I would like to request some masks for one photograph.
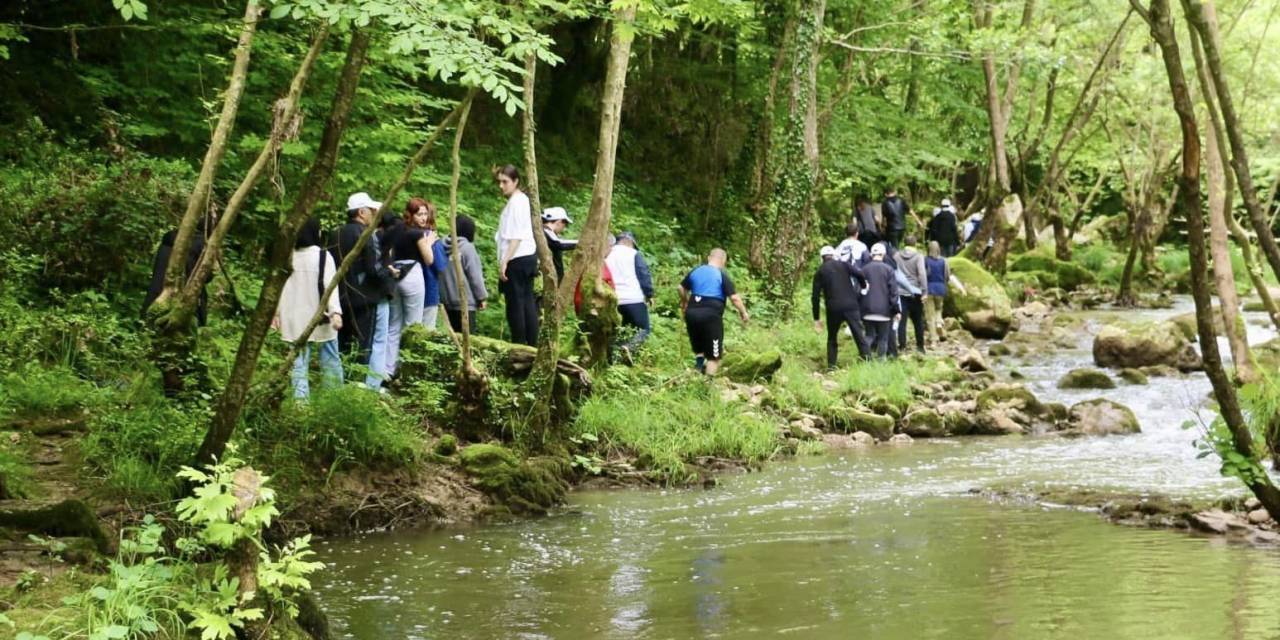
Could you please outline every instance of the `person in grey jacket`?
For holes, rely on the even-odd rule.
[[[487,293],[482,263],[474,245],[476,228],[474,220],[464,215],[459,215],[455,221],[458,240],[458,247],[452,246],[452,237],[444,237],[445,252],[450,259],[441,279],[441,302],[445,307],[447,317],[453,330],[462,331],[462,296],[452,263],[453,251],[458,251],[467,288],[466,294],[469,332],[476,332],[476,311],[487,307]]]
[[[924,324],[924,302],[927,295],[928,278],[923,255],[916,250],[916,237],[906,236],[903,248],[897,251],[893,259],[898,269],[909,283],[912,294],[903,294],[900,299],[904,315],[910,320],[914,331],[917,348],[922,354],[925,350],[924,343],[925,328]],[[906,323],[905,319],[899,323],[897,341],[899,350],[905,352],[907,347],[907,338]]]

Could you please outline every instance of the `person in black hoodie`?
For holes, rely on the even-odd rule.
[[[378,236],[373,234],[341,281],[340,290],[344,323],[339,335],[340,348],[344,353],[356,349],[358,362],[368,365],[375,331],[376,314],[379,303],[389,296],[395,285],[395,268],[384,267],[380,258],[381,251]],[[368,225],[376,223],[381,203],[374,201],[364,192],[354,194],[348,199],[347,212],[348,222],[338,229],[336,246],[333,252],[336,265],[341,265],[346,255],[352,251]]]
[[[890,242],[896,247],[900,245],[906,229],[906,221],[910,211],[910,207],[908,203],[896,194],[896,190],[891,188],[886,190],[884,200],[881,206],[881,213],[883,222],[881,237]]]
[[[871,261],[861,268],[867,290],[860,302],[862,318],[868,334],[871,347],[880,358],[888,356],[890,343],[893,339],[892,322],[901,317],[897,304],[898,292],[895,269],[885,262],[886,249],[882,243],[877,243],[870,248]]]
[[[954,256],[958,249],[960,242],[960,237],[956,212],[949,199],[943,199],[939,208],[935,210],[927,228],[927,240],[938,242],[942,253],[942,257],[947,258]]]
[[[820,252],[823,261],[814,276],[811,300],[815,331],[822,331],[822,324],[820,318],[820,300],[825,298],[827,314],[827,366],[829,370],[836,368],[838,353],[838,341],[842,324],[848,325],[861,358],[868,359],[870,354],[863,330],[859,300],[861,284],[865,280],[861,270],[852,264],[835,258],[836,250],[826,245]],[[854,277],[860,282],[855,287]]]

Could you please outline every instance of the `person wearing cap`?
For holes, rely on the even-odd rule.
[[[495,239],[499,260],[499,288],[504,297],[506,314],[512,342],[536,347],[539,325],[538,308],[534,288],[538,268],[530,202],[528,197],[520,188],[520,172],[512,165],[506,165],[499,170],[496,177],[499,189],[507,201],[501,213]]]
[[[564,278],[563,252],[575,249],[578,244],[578,240],[562,238],[560,234],[564,232],[568,225],[573,223],[565,209],[560,207],[552,207],[544,210],[542,215],[543,229],[548,246],[550,250],[557,275],[557,281]]]
[[[368,366],[369,372],[364,383],[371,388],[379,389],[385,374],[386,343],[389,326],[389,299],[395,288],[399,271],[393,266],[385,266],[380,259],[381,251],[378,237],[375,232],[369,239],[344,277],[339,289],[344,321],[343,326],[339,333],[339,345],[344,352],[356,351],[358,363]],[[347,254],[353,251],[367,226],[379,222],[378,212],[383,204],[372,200],[367,193],[359,192],[350,196],[347,201],[347,223],[339,229],[334,255],[335,264],[341,264]]]
[[[896,269],[885,262],[886,248],[883,243],[876,243],[869,250],[871,259],[862,269],[865,286],[865,292],[860,301],[862,317],[868,336],[869,349],[882,359],[889,354],[890,345],[893,340],[893,322],[900,319],[897,300],[899,294],[896,279]]]
[[[452,237],[444,237],[444,245],[448,255],[446,267],[441,277],[441,297],[450,325],[456,333],[462,331],[463,305],[462,297],[465,290],[469,332],[476,332],[476,312],[486,308],[488,293],[486,289],[482,262],[474,245],[476,228],[474,220],[464,215],[458,215],[455,222],[458,241],[457,246],[452,245]],[[450,261],[456,250],[462,267],[462,282],[459,281]]]
[[[635,328],[635,334],[620,346],[624,359],[629,361],[631,355],[647,338],[651,330],[648,308],[655,294],[649,266],[638,249],[635,235],[629,231],[620,232],[604,262],[611,275],[618,300],[617,306],[623,325]]]
[[[743,324],[749,322],[749,315],[742,299],[737,293],[725,269],[727,254],[722,248],[716,248],[710,252],[706,263],[690,272],[679,285],[682,312],[695,359],[695,368],[709,376],[715,375],[724,351],[724,337],[723,318],[726,302],[732,302],[736,309]]]
[[[949,199],[943,199],[939,208],[935,209],[926,231],[926,240],[938,242],[944,258],[952,257],[957,251],[960,244],[960,237],[957,214]]]
[[[820,302],[825,298],[827,315],[827,370],[833,370],[836,366],[838,354],[838,342],[842,325],[847,324],[861,358],[868,359],[869,352],[862,326],[859,291],[865,279],[861,270],[852,263],[839,259],[837,250],[825,245],[820,251],[822,263],[814,274],[811,300],[815,331],[821,331]]]

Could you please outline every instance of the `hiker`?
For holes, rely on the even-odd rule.
[[[970,215],[966,220],[964,224],[962,242],[966,244],[972,241],[980,229],[985,213],[981,210]]]
[[[838,341],[842,324],[847,325],[861,358],[868,359],[870,355],[866,337],[863,332],[860,305],[860,290],[865,279],[860,269],[851,263],[839,259],[837,250],[825,245],[820,251],[822,263],[814,274],[811,300],[815,331],[822,331],[822,324],[820,318],[820,301],[824,299],[826,304],[827,358],[827,368],[832,371],[836,366],[838,354]],[[859,283],[854,283],[855,277]]]
[[[451,328],[456,332],[461,332],[463,311],[461,287],[452,264],[453,252],[457,251],[461,265],[465,291],[469,333],[475,333],[477,325],[476,311],[486,309],[488,293],[486,289],[482,262],[474,245],[476,228],[474,220],[464,215],[457,215],[455,222],[458,244],[453,246],[451,237],[445,237],[443,243],[447,255],[445,267],[441,279],[441,298]]]
[[[564,278],[563,252],[575,249],[580,241],[571,239],[565,239],[560,236],[572,222],[564,208],[558,207],[545,208],[542,214],[543,229],[557,275],[557,282]]]
[[[520,188],[519,171],[512,165],[506,165],[497,172],[497,182],[501,192],[508,200],[501,213],[495,238],[499,259],[499,289],[504,295],[507,319],[512,342],[536,347],[539,319],[533,283],[538,272],[535,240],[533,235],[530,200]]]
[[[157,249],[153,262],[153,272],[151,282],[141,308],[140,316],[145,319],[149,309],[162,292],[164,288],[166,273],[178,229],[172,229],[165,233]],[[216,224],[216,216],[206,215],[203,219],[192,240],[186,259],[185,276],[189,276],[194,270],[204,249],[206,235]],[[207,295],[203,284],[195,311],[195,316],[198,326],[205,326],[207,322]]]
[[[847,237],[834,248],[833,259],[852,265],[863,264],[867,256],[867,246],[861,238],[861,227],[859,222],[850,222],[845,229]]]
[[[860,198],[856,205],[854,222],[858,224],[860,232],[859,239],[866,245],[873,244],[880,240],[879,229],[876,219],[876,213],[874,208],[870,202],[864,198]]]
[[[919,352],[923,354],[925,349],[924,338],[925,331],[924,322],[924,306],[927,295],[927,274],[924,258],[915,248],[916,240],[915,236],[907,236],[903,248],[898,251],[893,258],[898,270],[903,274],[909,286],[906,291],[900,289],[900,300],[905,318],[900,323],[898,329],[898,349],[905,352],[907,347],[907,334],[906,319],[910,320],[914,332],[916,345]]]
[[[617,295],[617,306],[623,325],[635,328],[635,334],[619,347],[625,360],[630,361],[631,355],[648,337],[651,327],[648,309],[655,294],[648,264],[638,249],[635,237],[629,230],[618,235],[615,243],[606,257],[605,264],[611,275]]]
[[[895,275],[896,270],[885,261],[886,249],[884,243],[875,243],[869,251],[871,260],[861,269],[866,286],[866,290],[860,301],[863,322],[865,326],[870,350],[883,359],[889,355],[889,346],[893,339],[892,323],[896,320],[900,320],[901,316],[897,308],[898,288]]]
[[[881,216],[883,221],[881,238],[890,242],[896,247],[900,245],[906,229],[906,223],[907,217],[910,213],[910,205],[898,195],[895,189],[890,188],[885,191],[885,198],[881,206]]]
[[[740,295],[736,293],[734,286],[724,268],[727,261],[727,254],[723,249],[717,248],[711,251],[705,264],[696,268],[687,275],[679,286],[682,313],[695,357],[695,368],[709,376],[716,374],[724,350],[723,339],[724,335],[723,318],[726,302],[730,301],[737,310],[743,325],[749,321],[749,315]]]
[[[358,363],[367,365],[369,370],[365,383],[369,388],[380,389],[385,371],[386,342],[389,320],[389,298],[395,288],[399,271],[393,266],[385,266],[380,259],[381,251],[378,237],[375,232],[369,239],[344,277],[340,287],[343,321],[343,327],[339,333],[339,344],[343,352],[356,351]],[[363,191],[349,196],[347,203],[347,223],[339,229],[334,258],[336,264],[340,264],[346,255],[353,250],[367,226],[375,223],[382,203],[373,200]]]
[[[960,242],[960,237],[957,219],[957,213],[949,199],[943,199],[939,208],[935,209],[927,228],[926,240],[938,242],[944,258],[949,258],[957,252]]]
[[[946,339],[942,317],[944,300],[948,293],[948,285],[955,286],[961,293],[965,293],[964,285],[953,274],[938,242],[932,240],[928,246],[928,256],[925,260],[927,275],[927,298],[925,299],[926,321],[930,339],[935,344]]]
[[[421,198],[413,198],[408,201],[402,219],[393,217],[381,238],[385,259],[389,259],[402,271],[389,307],[386,371],[388,377],[395,377],[402,333],[409,325],[422,324],[434,332],[437,322],[439,307],[439,291],[438,280],[446,264],[446,256],[435,230],[436,206]]]
[[[332,281],[336,268],[333,256],[323,250],[319,218],[309,218],[303,225],[297,237],[292,257],[292,271],[281,292],[277,311],[272,324],[279,330],[284,341],[291,343],[298,340],[316,312],[324,291]],[[293,364],[291,379],[295,398],[305,400],[309,398],[309,375],[311,347],[317,347],[324,383],[329,386],[340,386],[344,379],[337,333],[344,327],[340,291],[335,290],[326,303],[325,317],[309,336],[306,344],[300,348]]]

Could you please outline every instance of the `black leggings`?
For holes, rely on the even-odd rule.
[[[925,330],[923,298],[918,295],[900,297],[904,316],[900,321],[898,329],[898,346],[900,350],[905,352],[907,348],[907,324],[908,318],[912,325],[918,350],[922,353],[924,352],[924,336]]]
[[[462,331],[462,309],[446,309],[446,315],[453,331],[458,332]],[[477,315],[475,309],[471,309],[468,314],[469,322],[469,333],[473,335],[477,334]]]
[[[860,309],[856,308],[840,310],[827,309],[827,364],[829,368],[834,368],[837,362],[840,331],[843,324],[847,324],[852,332],[854,342],[861,358],[865,359],[869,357],[868,341],[863,331]]]
[[[534,290],[534,281],[538,270],[537,255],[530,255],[513,259],[506,266],[507,281],[502,283],[500,287],[504,296],[506,316],[511,334],[511,341],[515,343],[536,346],[539,327],[539,312]]]

